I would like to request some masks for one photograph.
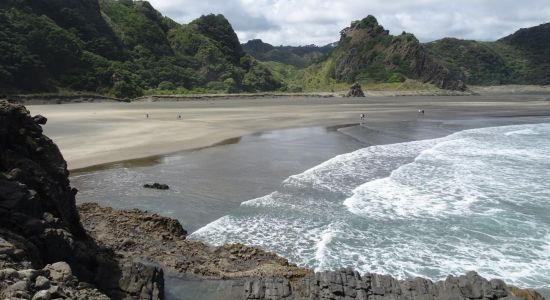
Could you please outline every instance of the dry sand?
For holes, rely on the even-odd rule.
[[[87,103],[51,105],[27,105],[32,114],[42,114],[48,118],[48,123],[45,127],[45,133],[57,143],[72,170],[105,163],[165,154],[212,145],[228,139],[265,130],[313,126],[326,126],[359,123],[359,113],[367,112],[369,123],[414,120],[419,118],[418,109],[426,110],[424,118],[445,119],[471,118],[477,116],[550,115],[550,94],[494,94],[478,96],[431,96],[344,98],[277,98],[194,100],[159,102],[113,103]],[[178,114],[182,114],[182,120],[177,119]]]

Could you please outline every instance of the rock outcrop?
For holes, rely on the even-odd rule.
[[[365,97],[365,95],[360,84],[358,83],[356,83],[352,85],[350,89],[346,95],[346,97]]]
[[[151,184],[147,184],[143,185],[144,188],[153,189],[164,190],[168,190],[169,188],[169,186],[165,184],[155,183]]]
[[[470,272],[462,276],[449,276],[443,281],[433,282],[427,279],[419,278],[408,280],[398,280],[390,276],[375,274],[367,274],[363,276],[351,269],[344,269],[336,272],[326,272],[309,275],[298,281],[293,281],[283,278],[272,277],[263,279],[256,279],[248,281],[245,285],[245,296],[247,300],[270,299],[268,300],[290,299],[294,300],[309,299],[349,300],[353,299],[374,300],[448,300],[452,299],[461,300],[471,299],[498,300],[519,300],[502,280],[490,280],[480,277],[476,272]]]
[[[129,296],[144,299],[160,299],[163,295],[163,274],[160,268],[128,260],[117,260],[112,250],[100,246],[89,236],[81,225],[75,202],[76,189],[70,187],[67,166],[57,146],[47,137],[43,135],[41,126],[48,120],[41,116],[31,117],[29,112],[22,106],[0,100],[0,242],[0,274],[10,274],[0,287],[0,293],[3,297],[14,292],[22,292],[24,296],[40,297],[46,299],[52,285],[59,287],[65,291],[66,297],[59,293],[56,297],[71,298],[70,288],[79,288],[81,282],[85,286],[96,287],[103,293],[114,299],[121,299]],[[46,266],[50,265],[55,266],[61,264],[67,266],[65,274],[60,277]],[[42,276],[39,284],[35,275],[13,275],[13,270],[27,274],[38,274]],[[133,278],[133,284],[126,284],[125,278]],[[41,284],[50,280],[50,287],[46,288],[47,284]]]
[[[286,278],[301,278],[312,271],[291,265],[288,261],[274,254],[263,251],[259,249],[238,244],[226,245],[218,247],[206,245],[200,242],[186,239],[186,232],[176,220],[136,209],[130,210],[117,210],[92,203],[86,203],[79,206],[79,211],[84,227],[101,245],[111,248],[121,257],[137,259],[158,263],[166,272],[172,275],[184,275],[193,277],[213,279],[248,278],[259,276],[280,276]]]
[[[413,34],[405,33],[398,36],[393,36],[379,24],[372,15],[362,20],[353,22],[351,26],[341,31],[341,38],[337,46],[327,59],[331,64],[331,77],[337,80],[348,82],[353,82],[357,80],[363,80],[379,82],[391,82],[400,81],[409,78],[432,84],[443,89],[464,91],[466,88],[465,84],[446,68],[433,59],[429,53]]]

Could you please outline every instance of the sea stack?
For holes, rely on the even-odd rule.
[[[350,90],[346,95],[346,97],[365,97],[364,93],[360,84],[358,83],[356,83],[351,86]]]

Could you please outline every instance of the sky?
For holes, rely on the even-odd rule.
[[[550,0],[364,0],[148,0],[151,4],[165,15],[181,23],[188,23],[204,14],[212,13],[225,15],[237,33],[242,43],[252,39],[260,39],[274,45],[324,45],[338,40],[340,30],[348,26],[354,20],[359,20],[369,15],[374,15],[380,23],[393,34],[399,34],[404,31],[414,33],[423,43],[446,37],[492,41],[512,33],[519,29],[550,22]]]

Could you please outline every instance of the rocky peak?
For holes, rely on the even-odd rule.
[[[331,55],[332,72],[331,76],[335,79],[351,83],[355,81],[392,82],[402,81],[407,78],[433,84],[440,88],[465,91],[466,87],[457,77],[431,57],[429,53],[414,35],[406,33],[397,36],[393,36],[379,24],[374,16],[369,16],[361,20],[352,22],[350,26],[342,31],[340,42]]]
[[[357,21],[353,21],[350,26],[344,29],[340,32],[341,36],[341,39],[347,38],[351,38],[353,43],[359,43],[364,40],[369,38],[373,38],[379,36],[389,36],[389,31],[384,29],[384,27],[380,25],[375,17],[370,15],[365,18]]]
[[[226,18],[222,15],[209,14],[202,16],[191,23],[192,26],[196,26],[197,30],[204,35],[220,44],[221,51],[235,62],[238,62],[239,60],[244,54],[242,47],[236,34],[232,26]]]

